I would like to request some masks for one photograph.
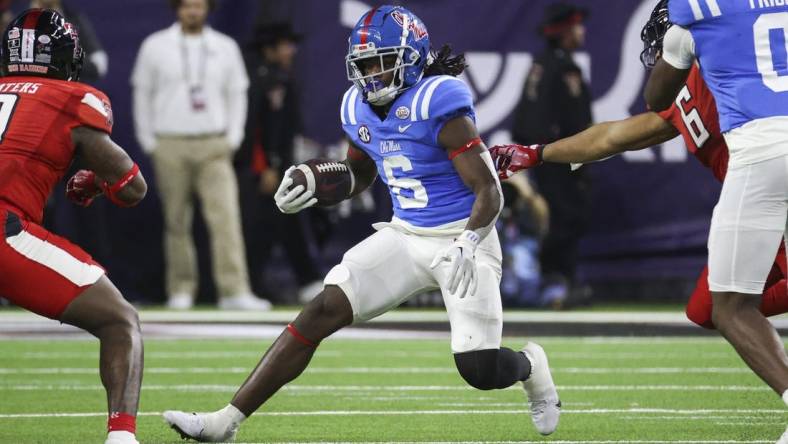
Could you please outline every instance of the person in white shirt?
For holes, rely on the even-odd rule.
[[[200,199],[210,238],[214,278],[219,296],[219,307],[226,309],[270,309],[270,303],[253,295],[250,289],[240,225],[237,182],[231,163],[231,157],[242,141],[247,109],[247,90],[249,83],[240,49],[233,39],[214,30],[205,23],[214,5],[213,0],[170,0],[177,15],[176,23],[147,37],[140,48],[131,78],[133,88],[135,126],[137,138],[144,151],[152,157],[165,220],[165,243],[168,307],[175,309],[191,309],[197,287],[197,271],[192,233],[193,195]]]

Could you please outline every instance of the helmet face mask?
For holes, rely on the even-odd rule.
[[[641,32],[641,40],[644,44],[644,48],[640,55],[641,62],[646,69],[652,69],[656,62],[661,57],[663,41],[666,32],[672,25],[668,18],[667,0],[660,0],[653,10],[648,22],[644,26]]]
[[[429,54],[430,44],[426,27],[414,14],[400,6],[383,6],[372,9],[362,16],[351,33],[346,61],[347,78],[356,86],[364,101],[375,106],[383,106],[394,100],[400,93],[414,85],[422,78]]]
[[[2,37],[2,60],[0,64],[4,75],[29,75],[75,81],[79,79],[84,59],[84,51],[80,43],[77,29],[60,14],[53,10],[30,9],[22,13],[9,23]]]
[[[405,69],[416,66],[420,57],[417,51],[408,46],[397,46],[363,51],[359,51],[358,55],[350,54],[346,57],[347,77],[364,94],[364,98],[370,103],[377,106],[382,106],[392,101],[403,88],[405,81]],[[385,82],[390,73],[391,81]]]

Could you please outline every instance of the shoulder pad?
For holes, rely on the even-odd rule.
[[[76,116],[80,124],[91,127],[110,133],[113,125],[113,114],[110,102],[107,96],[99,90],[86,86],[74,89],[73,94],[78,101],[76,108]]]
[[[359,91],[355,86],[351,86],[344,94],[342,100],[340,111],[341,115],[341,123],[344,125],[354,125],[358,123],[356,117],[356,109],[359,101],[358,98]]]
[[[669,0],[668,5],[669,20],[674,24],[686,27],[692,24],[706,19],[710,19],[721,15],[721,11],[717,0]]]
[[[412,121],[433,119],[456,112],[461,109],[473,107],[473,96],[467,85],[460,79],[453,76],[443,75],[429,78],[418,86],[411,103],[410,115]]]

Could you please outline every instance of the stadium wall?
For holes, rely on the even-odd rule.
[[[681,279],[694,277],[705,262],[705,244],[710,214],[720,189],[714,178],[687,154],[680,138],[658,147],[624,155],[588,167],[594,182],[594,207],[589,235],[582,244],[582,273],[590,279],[607,280]],[[544,46],[536,31],[546,0],[501,0],[481,2],[477,0],[415,0],[402,2],[427,23],[433,44],[451,43],[457,51],[465,51],[471,66],[465,78],[476,95],[478,123],[488,145],[509,141],[510,118],[532,59]],[[213,26],[245,43],[258,16],[268,20],[290,20],[305,37],[297,60],[306,135],[326,145],[339,143],[341,134],[338,116],[341,97],[348,84],[345,78],[344,58],[348,32],[360,15],[371,5],[383,3],[352,0],[224,0],[212,17]],[[577,0],[591,12],[587,22],[587,45],[577,58],[592,86],[595,121],[623,118],[646,109],[640,91],[647,75],[637,59],[641,48],[639,33],[655,1],[651,0]],[[172,23],[174,17],[165,0],[73,0],[69,2],[92,20],[110,59],[109,75],[97,85],[110,95],[115,109],[115,139],[130,151],[152,179],[152,169],[134,140],[129,75],[140,44],[147,35]],[[112,210],[113,261],[107,265],[115,282],[131,297],[161,293],[162,272],[161,215],[153,181],[150,196],[137,209]]]

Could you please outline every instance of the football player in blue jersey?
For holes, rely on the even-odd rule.
[[[668,0],[669,20],[676,25],[670,28],[664,37],[662,58],[655,66],[646,87],[645,96],[651,109],[662,110],[672,104],[697,56],[703,77],[716,100],[722,131],[729,149],[729,166],[719,200],[712,217],[709,240],[709,284],[713,301],[712,322],[750,367],[788,404],[788,357],[778,333],[759,310],[760,296],[780,239],[785,234],[788,208],[788,6],[784,1],[764,0]],[[788,444],[788,430],[781,441]]]
[[[353,177],[348,198],[365,190],[379,174],[389,189],[395,213],[391,222],[375,224],[377,232],[346,252],[341,262],[325,276],[323,291],[286,327],[224,410],[207,414],[163,413],[166,420],[184,436],[206,441],[225,441],[233,439],[240,423],[306,368],[320,341],[346,325],[367,321],[401,304],[411,296],[429,290],[441,289],[451,328],[451,347],[458,372],[472,386],[481,390],[504,389],[522,380],[530,407],[532,420],[538,431],[546,436],[557,428],[561,406],[543,348],[531,341],[519,352],[501,346],[502,310],[499,288],[501,272],[501,250],[494,224],[503,205],[500,185],[491,159],[476,129],[472,96],[466,84],[456,77],[466,68],[463,56],[453,56],[447,46],[433,53],[426,26],[404,7],[381,6],[366,12],[352,30],[346,62],[351,86],[343,96],[340,120],[350,145],[345,163]],[[315,204],[314,190],[299,185],[291,188],[293,167],[287,171],[274,198],[282,212],[293,213]]]

